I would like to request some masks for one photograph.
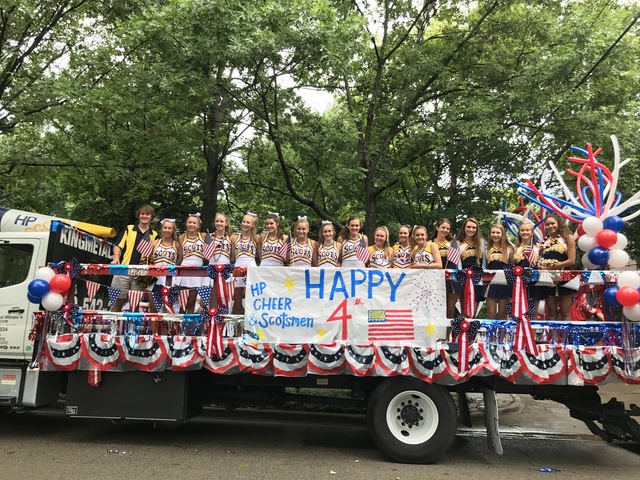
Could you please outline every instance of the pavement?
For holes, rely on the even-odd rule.
[[[509,434],[536,433],[563,436],[591,437],[596,438],[582,421],[572,418],[567,407],[557,402],[545,400],[535,400],[531,395],[497,394],[500,430],[501,434]],[[629,385],[617,381],[599,385],[599,393],[604,404],[612,398],[622,401],[627,409],[633,404],[640,406],[640,385]],[[484,427],[484,403],[482,394],[466,394],[471,413],[472,429]],[[640,423],[640,417],[635,417],[636,421]]]

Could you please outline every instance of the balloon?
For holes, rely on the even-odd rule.
[[[71,279],[68,275],[64,274],[56,274],[49,282],[51,289],[51,291],[62,294],[66,293],[69,289],[71,285]]]
[[[603,219],[603,227],[606,229],[610,229],[617,233],[623,229],[624,225],[624,221],[618,216],[611,216]]]
[[[578,238],[577,244],[580,249],[584,252],[588,252],[592,249],[598,245],[595,237],[590,235],[585,234]]]
[[[618,286],[622,287],[625,286],[630,286],[636,289],[640,287],[640,277],[636,271],[623,271],[618,274]]]
[[[626,306],[632,306],[638,303],[640,299],[640,293],[637,289],[630,286],[623,286],[619,288],[616,294],[616,298],[621,305]]]
[[[32,296],[28,291],[27,293],[27,297],[30,303],[39,304],[41,300],[41,298]]]
[[[617,240],[613,247],[610,248],[617,250],[621,250],[624,249],[628,245],[628,241],[627,237],[623,234],[618,232],[617,236]]]
[[[56,292],[51,292],[42,298],[41,303],[44,308],[49,311],[54,311],[59,310],[62,306],[64,302],[63,298],[61,294]]]
[[[581,261],[582,261],[583,266],[588,269],[596,269],[600,266],[594,264],[589,260],[588,255],[586,252],[582,257]]]
[[[603,294],[603,298],[606,304],[613,307],[617,307],[621,306],[617,299],[617,293],[620,288],[616,285],[606,289]]]
[[[622,268],[628,265],[630,258],[628,253],[623,250],[610,250],[609,266],[612,268]]]
[[[610,255],[608,250],[604,248],[600,247],[595,247],[590,250],[588,254],[588,258],[593,264],[598,265],[603,265],[607,263],[609,259]]]
[[[538,305],[537,309],[537,313],[540,315],[545,315],[546,311],[546,307],[545,300],[541,300]]]
[[[576,233],[579,235],[577,236],[581,236],[585,234],[585,232],[582,226],[582,224],[579,224],[577,228]]]
[[[48,267],[42,267],[37,270],[36,271],[34,278],[37,279],[42,279],[48,282],[49,282],[52,277],[56,275],[56,272],[52,269]]]
[[[637,305],[623,307],[623,313],[625,317],[629,320],[633,322],[637,322],[640,321],[640,305],[636,304]]]
[[[48,282],[42,279],[34,279],[29,283],[28,288],[28,293],[34,298],[41,299],[50,292],[50,286]]]
[[[612,230],[608,229],[603,229],[596,234],[595,239],[598,245],[601,247],[608,249],[615,245],[617,241],[617,233]]]
[[[603,228],[603,221],[596,217],[587,217],[582,221],[582,226],[586,234],[594,236]]]

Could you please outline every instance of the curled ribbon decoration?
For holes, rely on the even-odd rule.
[[[466,316],[471,318],[475,317],[476,300],[474,285],[478,284],[482,281],[483,269],[476,265],[472,266],[462,270],[457,270],[455,273],[455,278],[458,282],[463,284],[464,293],[463,294],[463,312]]]
[[[78,328],[75,323],[75,319],[79,310],[79,306],[75,304],[68,303],[62,306],[62,310],[61,317],[65,323],[69,326],[72,332],[78,331]]]
[[[228,309],[224,306],[213,308],[201,312],[201,318],[204,323],[208,323],[207,339],[206,346],[206,354],[210,359],[215,355],[219,358],[221,357],[224,351],[224,347],[222,337],[222,323],[224,319],[224,315],[228,314]]]
[[[463,317],[457,317],[451,320],[452,333],[458,344],[458,373],[461,374],[467,372],[469,368],[468,359],[470,352],[470,344],[472,340],[474,340],[480,328],[480,321],[476,320],[469,320]]]
[[[511,302],[508,302],[506,307],[507,313],[507,317],[517,323],[515,334],[514,350],[519,351],[524,349],[531,354],[538,354],[538,348],[536,344],[535,339],[531,325],[531,318],[534,318],[535,314],[535,301],[532,299],[528,299],[526,304],[527,306],[527,310],[522,312],[521,316],[518,316],[513,313],[514,307]]]
[[[41,332],[43,328],[46,314],[43,312],[36,312],[33,314],[34,324],[28,336],[28,340],[35,343],[36,338]]]

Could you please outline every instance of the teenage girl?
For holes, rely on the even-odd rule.
[[[221,213],[217,213],[214,219],[214,227],[213,240],[216,246],[213,255],[209,261],[210,264],[228,264],[233,263],[232,254],[232,248],[229,223],[227,216]],[[217,300],[218,296],[217,291],[217,283],[211,279],[210,284],[212,288],[210,299],[210,306],[218,306]],[[227,281],[234,281],[232,277]]]
[[[367,248],[368,246],[368,238],[360,233],[362,225],[359,217],[355,216],[352,216],[347,219],[346,225],[342,230],[337,240],[342,244],[341,251],[341,257],[340,262],[343,267],[364,268],[365,264],[360,260],[356,256],[358,245]]]
[[[473,218],[468,218],[464,223],[457,235],[456,239],[460,249],[461,263],[462,270],[475,265],[484,266],[484,260],[485,242],[479,228],[479,224],[477,220]],[[475,285],[475,301],[476,299],[475,311],[477,311],[477,305],[480,301],[484,300],[483,295],[483,289],[482,285]],[[457,291],[461,293],[463,290],[463,285],[457,282],[454,286]]]
[[[534,224],[528,220],[519,225],[517,237],[515,242],[510,260],[511,264],[529,268],[538,269],[538,246],[535,245],[534,238]],[[546,287],[528,286],[528,298],[533,298],[536,303],[536,313],[539,302],[545,298],[547,292]],[[530,249],[531,253],[527,253],[527,247]]]
[[[450,219],[443,218],[437,221],[434,233],[431,237],[432,242],[436,245],[439,251],[442,263],[442,267],[446,269],[457,269],[458,265],[448,261],[447,257],[453,238],[451,234],[452,225]],[[456,293],[455,282],[451,281],[446,281],[447,318],[454,318],[456,304],[459,295]]]
[[[153,245],[154,249],[151,258],[151,264],[163,266],[174,266],[182,263],[182,250],[177,240],[177,233],[175,219],[170,219],[166,218],[161,221],[161,238],[154,240]],[[156,284],[163,286],[171,286],[173,277],[162,276],[158,278]],[[152,314],[157,312],[154,301],[149,301],[149,309]]]
[[[204,236],[199,230],[201,225],[200,214],[196,213],[189,215],[186,221],[186,232],[179,237],[180,244],[182,248],[182,261],[179,265],[186,266],[203,266],[204,262]],[[201,287],[205,284],[205,277],[200,277],[182,276],[177,278],[174,284],[179,285],[183,289],[189,289],[189,294],[186,307],[183,313],[193,313],[195,305],[197,294],[196,288]]]
[[[339,259],[341,247],[341,243],[334,240],[335,236],[335,230],[331,221],[326,220],[322,221],[319,237],[320,240],[317,244],[317,251],[316,255],[317,259],[317,266],[321,268],[332,268],[340,266]]]
[[[278,213],[270,212],[265,218],[265,228],[266,232],[263,236],[261,244],[261,266],[284,266],[288,261],[288,255],[284,256],[281,255],[281,249],[287,241],[288,236],[284,234],[281,229],[280,218]]]
[[[570,269],[575,265],[576,252],[575,241],[563,218],[556,214],[548,214],[544,221],[546,238],[539,248],[539,265],[541,270],[557,270]],[[550,320],[556,320],[560,307],[559,320],[567,321],[571,319],[571,304],[573,291],[560,285],[546,288],[546,304]]]
[[[442,261],[439,249],[435,242],[427,241],[428,237],[426,227],[422,226],[416,226],[413,230],[413,239],[415,245],[412,252],[414,262],[411,268],[426,269],[442,269]]]
[[[499,224],[493,224],[490,229],[490,238],[486,250],[487,268],[494,270],[501,270],[509,263],[509,259],[512,255],[513,249],[507,239],[505,230],[503,226]],[[508,299],[511,298],[512,288],[510,285],[490,285],[486,287],[485,293],[487,308],[487,318],[491,319],[506,320],[507,316],[506,307]]]
[[[291,242],[290,257],[290,266],[294,267],[305,268],[313,267],[317,266],[317,259],[316,255],[317,249],[315,241],[308,238],[309,228],[309,224],[306,216],[299,216],[295,226],[296,238]]]
[[[407,225],[402,225],[398,231],[398,237],[399,243],[393,246],[393,256],[392,261],[394,268],[410,268],[413,263],[413,260],[411,252],[413,247],[411,243],[411,227]]]
[[[235,260],[235,266],[240,267],[255,267],[259,259],[260,249],[260,239],[256,232],[257,230],[257,215],[251,212],[247,212],[242,219],[241,228],[241,233],[231,235],[232,256]],[[246,277],[236,278],[236,287],[234,293],[234,303],[232,313],[241,315],[244,311],[242,300],[244,296],[246,285]]]
[[[389,245],[389,240],[388,242],[389,235],[388,230],[384,225],[376,229],[374,233],[374,245],[368,247],[370,256],[369,264],[369,268],[393,268],[393,250]]]

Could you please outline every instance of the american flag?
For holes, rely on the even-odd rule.
[[[368,310],[368,340],[414,340],[414,327],[412,315],[412,310],[408,309],[396,310]]]
[[[145,238],[142,238],[138,243],[136,247],[136,248],[142,255],[146,257],[150,257],[154,250],[153,245],[150,241]]]
[[[447,262],[453,263],[451,264],[457,265],[461,262],[461,258],[460,251],[458,247],[457,242],[454,240],[451,244],[448,250],[447,255]]]
[[[217,242],[207,235],[205,238],[205,244],[203,252],[204,258],[208,260],[212,258],[214,256],[216,249],[222,244]],[[207,242],[207,237],[209,240],[209,242]]]
[[[278,255],[284,259],[286,262],[287,256],[291,248],[291,236],[289,236],[278,251]]]
[[[361,262],[365,263],[365,264],[369,262],[370,258],[370,254],[367,246],[364,240],[365,239],[361,239],[360,243],[356,248],[356,256]]]
[[[535,253],[531,245],[527,245],[529,246],[526,246],[523,252],[523,256],[527,259],[530,265],[530,266],[534,266],[536,262]]]
[[[180,306],[183,311],[187,309],[186,308],[188,302],[190,291],[190,289],[181,289],[179,293],[179,297],[178,301]]]
[[[93,300],[101,284],[100,284],[96,282],[86,280],[86,284],[87,290],[89,300]]]

